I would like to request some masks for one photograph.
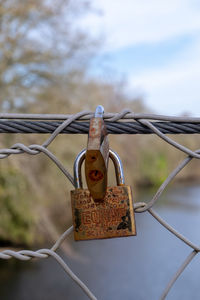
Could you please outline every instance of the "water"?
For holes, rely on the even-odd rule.
[[[167,283],[186,257],[192,251],[189,247],[175,237],[165,229],[148,213],[136,214],[137,237],[133,237],[94,241],[75,242],[69,237],[69,242],[80,259],[64,257],[65,261],[93,292],[99,300],[145,300],[158,299]],[[79,287],[74,284],[54,260],[50,258],[45,260],[26,262],[19,262],[13,259],[9,262],[0,261],[0,299],[7,300],[47,300],[64,300],[88,299]],[[162,217],[179,231],[194,242],[198,244],[200,240],[200,187],[196,184],[186,186],[176,186],[167,190],[154,208]],[[197,255],[178,280],[168,295],[167,299],[195,300],[200,298],[200,261]],[[144,190],[137,201],[149,201],[153,194],[152,190]]]

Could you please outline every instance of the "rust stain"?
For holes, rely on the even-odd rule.
[[[109,153],[109,146],[106,128],[104,121],[101,117],[95,117],[90,120],[90,126],[88,140],[86,155],[85,162],[85,173],[87,186],[95,202],[96,201],[103,200],[105,196],[107,187],[107,172]]]
[[[132,200],[132,196],[130,186],[118,186],[114,187],[108,187],[107,190],[106,195],[103,202],[95,202],[92,198],[90,194],[89,190],[79,189],[72,191],[71,192],[72,209],[74,229],[74,236],[75,240],[80,240],[99,239],[117,237],[136,235],[135,221]]]
[[[90,124],[89,137],[92,138],[93,143],[96,142],[98,146],[99,144],[99,140],[94,138],[100,137],[99,138],[100,140],[101,134],[101,130],[103,122],[102,118],[92,118],[90,122]]]
[[[88,177],[89,175],[90,180],[95,181],[95,182],[100,180],[103,179],[104,175],[103,174],[100,170],[92,170],[90,171]]]
[[[106,192],[107,182],[107,170],[104,159],[100,151],[96,150],[87,150],[86,154],[85,167],[85,171],[86,181],[91,194],[94,200],[94,201],[98,201],[98,199],[99,199],[103,200],[105,196]]]

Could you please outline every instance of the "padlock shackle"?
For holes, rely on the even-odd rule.
[[[76,189],[82,188],[82,181],[81,170],[82,164],[85,158],[86,154],[86,149],[83,149],[77,156],[74,163],[74,184]],[[109,150],[109,156],[113,162],[115,170],[117,185],[123,185],[125,184],[123,168],[121,160],[118,154],[114,151],[110,149]]]
[[[122,162],[118,154],[114,151],[110,149],[109,150],[109,156],[111,159],[114,165],[116,178],[117,184],[118,186],[126,184],[125,183],[124,174]]]

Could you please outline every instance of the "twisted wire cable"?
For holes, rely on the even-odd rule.
[[[122,112],[105,114],[104,116],[107,126],[111,133],[128,133],[128,128],[134,124],[134,130],[141,133],[153,133],[166,142],[177,149],[185,153],[187,156],[169,175],[159,188],[153,197],[148,203],[138,202],[134,204],[134,209],[136,213],[141,213],[148,211],[158,222],[175,236],[192,249],[192,251],[173,276],[161,295],[160,300],[164,300],[175,282],[192,260],[200,251],[200,247],[188,239],[177,231],[159,216],[152,208],[159,199],[165,189],[178,173],[182,171],[185,166],[194,158],[200,159],[200,149],[194,151],[176,142],[165,134],[171,132],[173,127],[174,133],[181,133],[188,128],[188,133],[195,133],[199,132],[200,118],[174,117],[146,114],[136,114],[128,110],[123,110]],[[8,119],[5,121],[0,121],[0,130],[13,130],[13,128],[30,133],[29,130],[39,130],[45,134],[47,129],[52,133],[41,146],[36,144],[27,146],[18,142],[9,148],[0,150],[0,159],[6,158],[10,155],[26,153],[32,155],[36,155],[42,152],[50,158],[63,173],[72,184],[74,184],[74,180],[67,170],[54,154],[51,153],[47,148],[55,139],[60,133],[80,133],[80,123],[86,134],[88,131],[88,123],[83,120],[89,120],[94,114],[86,110],[74,115],[44,115],[4,114],[0,114],[0,119]],[[5,250],[0,253],[0,258],[5,259],[9,259],[13,257],[20,260],[28,260],[34,258],[45,258],[52,256],[62,267],[65,271],[82,289],[90,299],[97,299],[93,294],[73,272],[55,251],[58,250],[61,244],[74,228],[70,227],[67,231],[64,232],[51,249],[42,249],[35,251],[25,250],[17,251]],[[51,122],[43,121],[37,121],[37,123],[32,121],[24,121],[29,119],[36,120],[51,120]],[[22,119],[25,123],[20,123],[21,121],[8,121],[10,119]],[[126,120],[129,119],[133,122],[119,122],[119,120]],[[163,122],[152,122],[148,120],[158,120]],[[62,122],[54,121],[56,120],[62,120]],[[7,122],[3,124],[4,128],[2,126],[2,122]],[[42,127],[44,122],[46,127]],[[14,122],[12,124],[8,122]],[[76,132],[72,131],[76,129]]]
[[[45,134],[52,133],[63,123],[60,121],[35,121],[17,120],[13,121],[7,120],[0,120],[0,133],[16,133],[27,134],[34,133]],[[117,120],[119,121],[105,121],[106,126],[108,134],[153,134],[154,130],[146,126],[140,122],[136,120],[131,122],[126,121],[126,122]],[[155,122],[149,122],[157,129],[164,134],[195,134],[200,133],[200,123],[184,122],[170,122],[172,121],[164,122],[157,121]],[[89,130],[89,122],[83,121],[73,121],[59,133],[64,134],[88,134]]]

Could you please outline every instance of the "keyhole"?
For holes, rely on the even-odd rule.
[[[98,181],[102,179],[104,177],[102,172],[99,170],[91,170],[89,173],[89,178],[93,181]]]

